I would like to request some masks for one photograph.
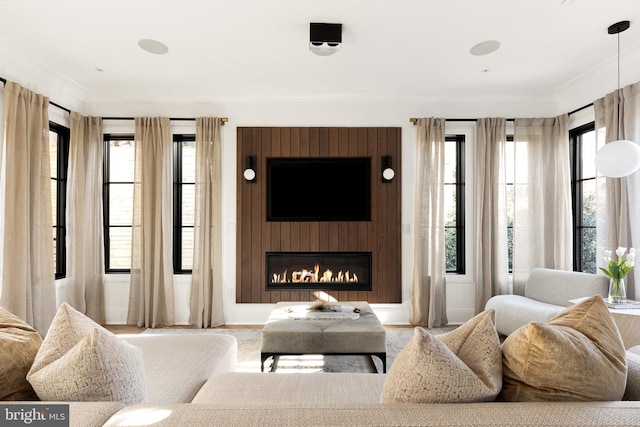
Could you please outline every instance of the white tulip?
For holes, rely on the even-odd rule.
[[[630,254],[634,254],[635,256],[636,250],[635,248],[630,248],[629,252]]]
[[[623,247],[618,247],[616,250],[616,254],[618,257],[622,257],[626,251],[627,248]]]
[[[606,260],[606,258],[611,258],[612,254],[612,251],[610,250],[604,250],[604,255]]]
[[[626,259],[629,261],[633,261],[635,257],[635,252],[630,252],[626,255]]]

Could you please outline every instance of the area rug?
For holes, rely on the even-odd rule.
[[[222,334],[234,336],[238,343],[238,358],[237,371],[248,372],[260,372],[260,350],[261,328],[224,328],[202,329],[183,329],[159,328],[145,330],[141,334]],[[369,360],[364,356],[338,356],[305,355],[301,356],[281,356],[277,366],[277,372],[372,372]],[[413,337],[414,329],[410,327],[386,328],[387,346],[387,371],[390,367],[396,355]],[[451,331],[456,327],[435,328],[428,330],[435,335]],[[382,372],[382,363],[377,357],[373,358],[377,369]],[[268,359],[265,363],[265,372],[271,368],[272,359]]]

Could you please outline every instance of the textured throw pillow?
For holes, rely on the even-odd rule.
[[[142,357],[142,350],[120,339],[65,303],[59,309],[36,357],[33,366],[26,376],[41,400],[74,401],[118,401],[126,404],[143,403],[146,397],[146,381]]]
[[[37,400],[37,396],[31,386],[25,378],[42,343],[42,339],[36,330],[6,309],[0,307],[0,400]]]
[[[506,338],[503,344],[503,387],[498,400],[515,401],[613,401],[622,399],[625,389],[627,370],[626,355],[622,340],[614,320],[600,296],[594,296],[576,305],[572,306],[545,323],[532,322],[520,328]]]
[[[420,403],[441,403],[493,401],[500,391],[502,383],[502,368],[500,342],[493,320],[494,310],[487,310],[449,333],[434,336],[424,329],[419,327],[415,328],[413,338],[397,355],[388,373],[384,383],[380,401],[384,403],[403,402]]]

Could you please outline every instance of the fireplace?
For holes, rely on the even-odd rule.
[[[371,269],[371,252],[266,252],[266,291],[299,290],[346,291],[372,291]]]

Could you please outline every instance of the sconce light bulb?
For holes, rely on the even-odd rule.
[[[390,181],[394,178],[395,174],[394,170],[391,168],[385,168],[382,174],[384,179],[388,181]]]
[[[244,170],[243,175],[246,181],[252,181],[255,179],[256,175],[255,171],[252,169],[249,168]]]

